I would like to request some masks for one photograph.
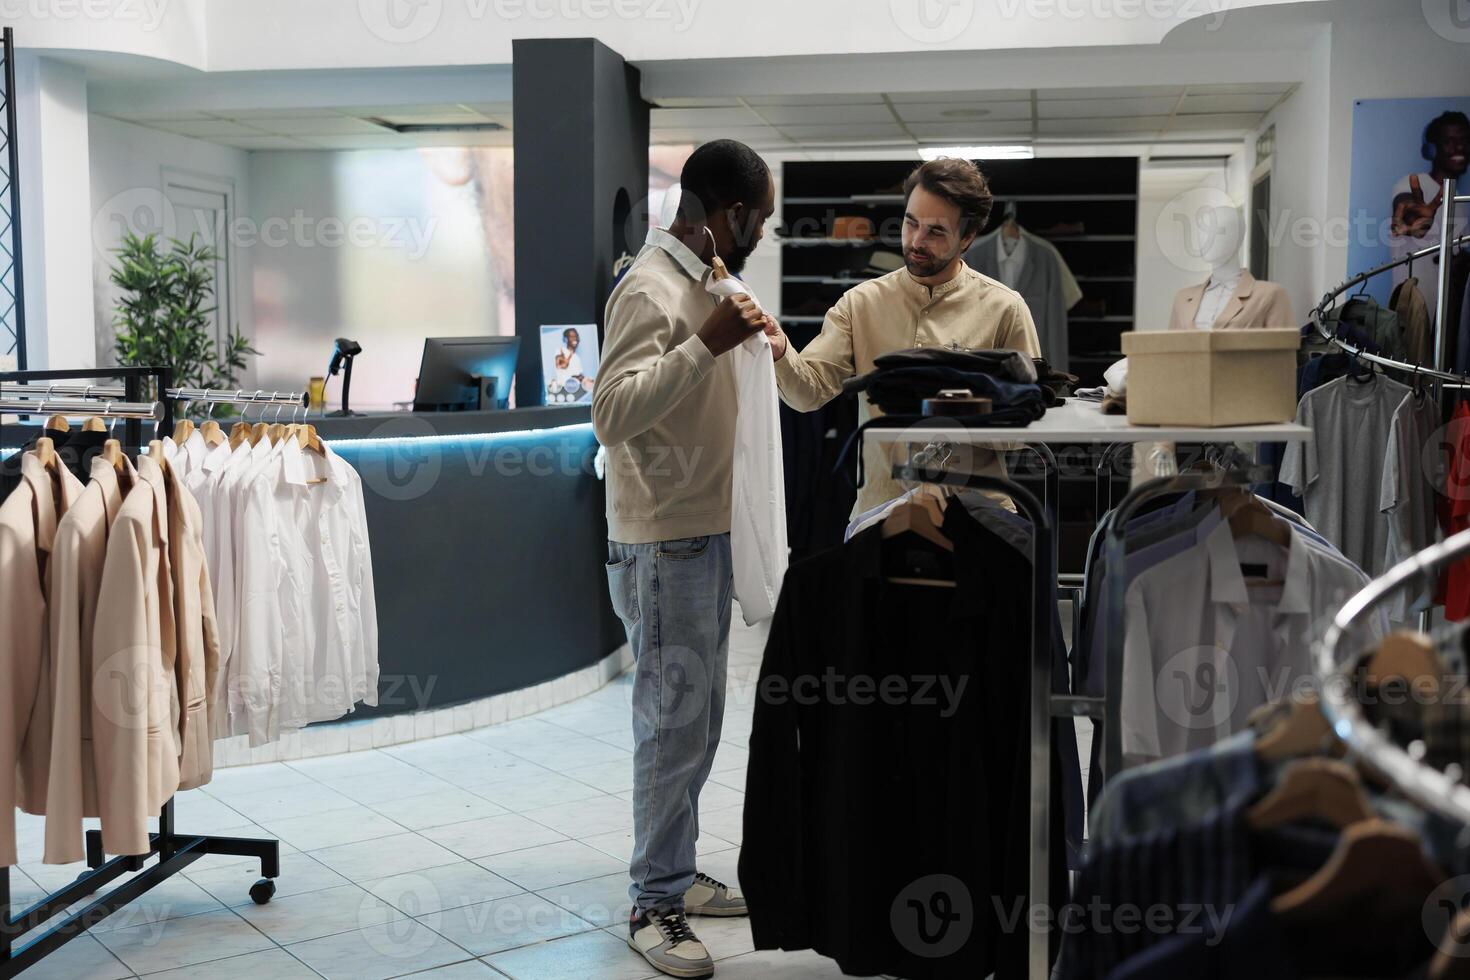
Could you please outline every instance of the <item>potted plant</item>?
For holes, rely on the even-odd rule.
[[[117,250],[118,258],[109,278],[122,292],[115,311],[115,353],[119,364],[127,366],[170,366],[175,386],[221,389],[235,389],[248,355],[258,354],[233,325],[221,346],[212,335],[214,286],[214,266],[218,257],[213,248],[191,236],[187,242],[171,238],[166,247],[152,234],[141,237],[128,233]]]

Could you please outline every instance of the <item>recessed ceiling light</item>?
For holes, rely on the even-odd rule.
[[[1030,159],[1035,156],[1031,145],[1013,144],[1010,145],[921,146],[918,151],[921,158],[927,161],[946,157],[979,160],[1018,159]]]
[[[947,118],[960,118],[964,119],[973,118],[980,118],[991,114],[991,110],[980,108],[958,108],[940,111],[940,116]]]

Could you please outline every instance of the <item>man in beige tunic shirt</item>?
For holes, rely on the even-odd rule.
[[[969,268],[961,259],[987,221],[993,199],[984,177],[970,161],[946,158],[924,163],[905,182],[906,205],[902,235],[905,268],[859,285],[845,293],[827,314],[821,333],[800,352],[791,350],[783,333],[770,327],[778,386],[783,401],[800,412],[814,411],[838,395],[845,380],[872,370],[877,356],[914,347],[1010,348],[1034,357],[1041,355],[1033,319],[1018,292]],[[865,481],[858,494],[854,515],[871,509],[903,492],[888,474],[894,457],[869,441],[863,448]],[[1000,473],[987,452],[981,452],[968,465]],[[882,413],[860,399],[860,422]]]

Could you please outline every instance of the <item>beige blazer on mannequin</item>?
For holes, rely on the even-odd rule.
[[[1235,291],[1212,325],[1212,329],[1295,328],[1301,326],[1294,318],[1285,289],[1277,283],[1255,280],[1248,271],[1243,271]],[[1205,282],[1180,290],[1177,294],[1172,308],[1169,326],[1169,330],[1194,330],[1196,312],[1209,283],[1208,278]]]

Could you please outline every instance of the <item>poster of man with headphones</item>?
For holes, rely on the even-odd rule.
[[[1350,186],[1350,214],[1355,219],[1349,245],[1349,275],[1382,263],[1440,243],[1445,213],[1444,179],[1454,178],[1459,195],[1470,193],[1470,97],[1433,99],[1359,100],[1354,107],[1352,168]],[[1412,277],[1424,299],[1431,324],[1437,312],[1439,276],[1437,255],[1395,269],[1391,280],[1371,289],[1382,305],[1389,305],[1390,291]],[[1450,314],[1456,328],[1463,308],[1470,254],[1462,250],[1452,265]],[[1470,232],[1470,205],[1456,206],[1453,233],[1459,235]]]

